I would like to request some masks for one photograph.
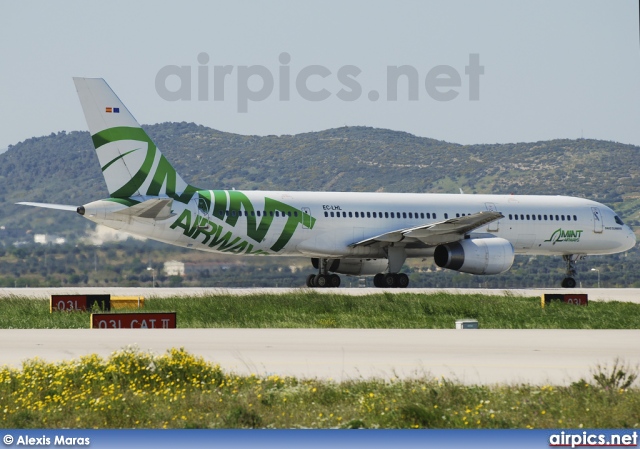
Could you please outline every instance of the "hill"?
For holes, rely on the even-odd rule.
[[[346,127],[296,135],[268,136],[247,136],[228,133],[185,122],[150,125],[143,127],[183,177],[197,187],[278,190],[383,191],[392,192],[458,192],[461,187],[465,193],[530,194],[568,195],[592,198],[613,207],[631,224],[640,224],[640,147],[612,142],[585,139],[487,145],[459,145],[395,131],[362,127]],[[71,239],[93,226],[89,221],[58,211],[38,211],[13,204],[18,201],[37,201],[79,205],[108,195],[88,132],[62,132],[30,139],[12,146],[0,157],[0,223],[4,228],[0,238],[5,244],[25,237],[25,232],[57,234]]]

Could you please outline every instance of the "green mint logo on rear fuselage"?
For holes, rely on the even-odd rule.
[[[223,225],[214,223],[205,217],[197,215],[193,219],[193,214],[189,209],[185,209],[174,223],[170,226],[173,230],[178,227],[183,229],[183,234],[197,241],[202,235],[203,237],[201,244],[221,252],[227,252],[237,254],[270,254],[267,252],[259,249],[254,251],[254,245],[238,236],[234,236],[232,231],[228,231],[224,232]]]
[[[299,225],[312,229],[317,219],[299,209],[269,197],[264,198],[265,205],[263,210],[257,211],[247,196],[239,191],[216,191],[198,191],[201,215],[197,214],[195,218],[189,209],[185,209],[170,227],[174,230],[177,226],[183,229],[183,234],[193,239],[204,236],[201,243],[221,251],[238,253],[252,250],[253,245],[243,241],[240,237],[233,238],[232,232],[223,233],[221,222],[234,229],[241,217],[246,221],[246,236],[257,243],[263,242],[272,226],[274,220],[286,220],[281,233],[275,242],[270,246],[270,250],[277,252],[281,251],[292,238]]]

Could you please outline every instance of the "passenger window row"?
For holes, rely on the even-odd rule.
[[[323,216],[334,218],[371,218],[412,219],[437,219],[437,213],[413,212],[383,212],[359,211],[355,212],[335,211],[325,211]],[[577,215],[552,214],[509,214],[508,219],[514,221],[577,221]],[[213,213],[219,217],[230,216],[255,216],[260,217],[264,216],[279,217],[298,217],[298,212],[268,211],[254,211],[218,210]],[[456,217],[462,217],[472,214],[456,213]],[[448,219],[450,214],[445,213],[443,218]]]
[[[576,221],[578,220],[576,215],[550,214],[509,214],[509,220],[522,221],[530,220],[531,221],[572,221]]]
[[[437,213],[411,212],[376,212],[366,211],[368,212],[360,211],[353,212],[337,211],[325,211],[323,216],[334,218],[388,218],[395,219],[393,218],[402,219],[437,219]]]
[[[225,210],[219,210],[214,212],[214,214],[220,217],[227,216],[237,216],[239,217],[244,216],[246,217],[251,216],[255,216],[259,217],[263,216],[280,217],[292,217],[290,216],[298,217],[298,211],[291,212],[291,211],[286,212],[280,211],[247,211]]]
[[[323,216],[334,218],[371,218],[426,219],[437,219],[437,213],[399,212],[363,212],[325,211]],[[520,221],[578,221],[577,215],[561,214],[508,214],[509,220]],[[456,213],[457,218],[473,214]],[[443,218],[448,219],[449,214],[445,213]]]

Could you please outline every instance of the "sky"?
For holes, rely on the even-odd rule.
[[[74,76],[104,78],[141,124],[171,121],[194,122],[223,131],[249,135],[294,134],[346,126],[367,126],[390,129],[462,144],[525,142],[563,138],[593,138],[640,145],[640,57],[638,1],[632,0],[495,1],[258,1],[210,2],[187,0],[178,2],[126,1],[0,1],[0,150],[25,139],[58,131],[87,130],[72,80]]]

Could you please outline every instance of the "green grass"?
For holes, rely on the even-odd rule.
[[[577,428],[640,428],[640,389],[633,387],[639,370],[616,360],[612,367],[596,365],[590,380],[578,379],[569,386],[495,385],[463,385],[440,377],[402,380],[365,379],[336,382],[322,380],[234,375],[182,350],[173,349],[160,356],[125,349],[105,360],[95,355],[54,364],[38,360],[26,361],[20,369],[0,367],[0,427],[11,428]],[[539,298],[471,295],[379,294],[357,297],[301,291],[285,295],[258,294],[250,296],[221,295],[212,297],[148,299],[144,311],[177,311],[179,327],[328,328],[452,328],[457,318],[477,318],[482,328],[637,328],[640,306],[632,303],[592,302],[587,308],[557,303],[541,308]],[[0,299],[0,328],[89,328],[89,314],[81,312],[49,312],[48,301],[12,297]]]
[[[119,351],[106,360],[94,355],[56,364],[35,360],[26,362],[21,369],[0,368],[0,427],[11,428],[582,428],[640,428],[640,389],[620,387],[631,372],[627,366],[617,363],[614,369],[600,367],[602,378],[615,381],[593,382],[579,380],[566,387],[520,385],[502,386],[465,386],[443,379],[426,378],[407,380],[350,380],[342,383],[281,377],[237,376],[182,350],[173,349],[161,357],[130,350]],[[621,379],[611,373],[624,372]]]
[[[520,329],[637,329],[640,322],[640,305],[620,302],[592,302],[586,307],[555,303],[541,307],[539,298],[500,296],[436,294],[428,295],[406,293],[396,294],[382,293],[365,296],[349,296],[301,290],[290,294],[258,294],[247,296],[224,295],[200,297],[152,298],[146,300],[144,311],[177,311],[178,327],[189,328],[443,328],[453,328],[457,319],[467,318],[478,319],[481,328]],[[13,297],[0,299],[0,328],[89,328],[89,315],[81,312],[65,312],[49,313],[49,301]]]

